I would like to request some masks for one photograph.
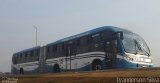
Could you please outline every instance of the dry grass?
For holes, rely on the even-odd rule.
[[[15,76],[19,78],[18,83],[115,83],[118,76],[119,77],[160,77],[160,70],[122,70],[118,71],[114,70],[110,70],[108,71],[102,71],[86,72],[80,72],[82,73],[74,72],[61,73],[53,74],[49,74],[33,75],[19,76]]]

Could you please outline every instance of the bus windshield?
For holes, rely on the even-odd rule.
[[[133,33],[125,32],[124,33],[124,39],[122,40],[124,47],[125,51],[128,53],[138,54],[150,56],[150,52],[148,47],[145,41],[138,35]]]

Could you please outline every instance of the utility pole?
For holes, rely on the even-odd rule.
[[[38,30],[36,26],[33,25],[33,29],[34,27],[36,31],[36,48],[37,46],[37,38],[38,34],[37,36],[37,30]]]

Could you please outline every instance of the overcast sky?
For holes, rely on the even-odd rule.
[[[134,32],[138,34],[144,38],[151,50],[152,58],[153,56],[153,61],[155,66],[160,66],[159,59],[160,61],[160,52],[159,54],[160,48],[160,0],[0,0],[0,71],[7,72],[5,71],[10,71],[11,63],[11,58],[13,53],[21,50],[35,46],[35,30],[32,25],[38,26],[38,45],[44,45],[65,37],[93,29],[97,27],[106,26],[113,26],[125,28]]]

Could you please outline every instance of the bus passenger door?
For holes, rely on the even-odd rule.
[[[66,69],[67,71],[70,70],[71,65],[70,67],[71,60],[70,51],[70,46],[68,44],[66,47]]]
[[[44,73],[46,71],[45,68],[46,59],[46,55],[47,47],[45,46],[43,47],[41,47],[40,50],[39,63],[39,71],[40,73]]]
[[[116,56],[117,52],[116,54],[117,46],[117,40],[109,40],[111,41],[106,41],[104,46],[106,46],[104,48],[105,52],[106,62],[106,66],[107,68],[112,69],[116,68]]]
[[[73,48],[72,50],[73,47],[71,45],[67,45],[66,50],[66,70],[67,70],[71,71],[72,65],[73,64],[72,61],[72,52]]]

